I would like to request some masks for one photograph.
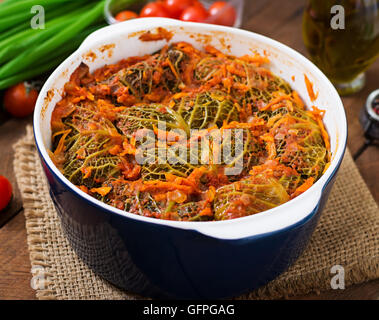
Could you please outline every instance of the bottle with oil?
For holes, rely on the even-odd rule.
[[[375,61],[379,54],[379,0],[308,0],[303,19],[303,37],[305,45],[313,61],[328,77],[333,82],[340,94],[344,95],[359,91],[364,86],[364,71]]]

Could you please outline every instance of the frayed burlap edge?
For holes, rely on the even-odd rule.
[[[28,126],[25,138],[18,141],[13,147],[15,151],[14,164],[16,179],[22,196],[24,213],[26,219],[27,241],[32,269],[31,271],[32,275],[35,279],[39,279],[38,283],[34,284],[36,290],[36,294],[39,299],[55,299],[56,293],[51,288],[53,274],[46,272],[46,268],[49,269],[51,264],[50,257],[45,255],[43,245],[45,238],[44,231],[41,227],[40,220],[44,218],[45,214],[41,203],[38,203],[38,199],[36,198],[34,186],[32,182],[37,177],[33,174],[36,169],[35,157],[36,149],[35,151],[34,141],[29,138],[33,136],[32,128]],[[40,273],[41,270],[44,270],[43,277]]]
[[[379,210],[350,156],[348,150],[334,188],[314,234],[307,248],[298,261],[279,277],[260,289],[237,298],[238,299],[277,299],[319,292],[330,289],[331,267],[338,264],[345,268],[345,286],[379,278]],[[40,280],[36,283],[36,294],[39,299],[137,299],[135,295],[121,291],[96,275],[76,256],[63,235],[57,215],[53,206],[35,147],[32,129],[29,125],[26,136],[14,145],[15,153],[14,167],[17,180],[23,198],[24,212],[26,218],[27,240],[32,268],[33,277]]]

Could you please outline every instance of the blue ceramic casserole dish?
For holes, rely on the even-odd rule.
[[[340,97],[330,82],[316,66],[297,52],[278,42],[252,32],[220,26],[196,23],[185,23],[177,20],[157,18],[143,18],[116,24],[95,32],[86,39],[79,49],[58,67],[45,84],[38,99],[34,115],[34,134],[41,160],[50,188],[50,192],[66,235],[72,246],[81,259],[98,274],[120,288],[146,296],[165,298],[224,298],[238,295],[263,285],[276,277],[290,266],[301,254],[314,230],[331,189],[346,148],[347,130],[346,116]],[[162,27],[174,33],[170,42],[187,41],[200,48],[206,44],[210,44],[227,53],[238,56],[256,51],[267,55],[271,61],[270,68],[273,72],[288,81],[293,88],[298,91],[307,106],[313,105],[325,110],[324,124],[330,136],[332,158],[330,166],[319,180],[308,190],[294,199],[276,208],[250,216],[227,221],[193,222],[169,221],[149,218],[125,212],[105,204],[86,194],[69,182],[55,166],[47,153],[51,146],[51,115],[56,103],[61,99],[64,84],[68,81],[71,74],[82,61],[89,65],[90,72],[106,64],[114,63],[126,57],[153,53],[166,44],[166,40],[143,42],[138,39],[141,34],[150,30],[154,32],[157,27]],[[311,103],[304,80],[305,74],[312,83],[318,95],[316,100]]]

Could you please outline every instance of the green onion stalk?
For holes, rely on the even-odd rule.
[[[81,45],[82,41],[90,34],[98,29],[105,26],[104,15],[105,0],[94,1],[86,0],[0,0],[0,90],[5,89],[19,82],[34,78],[46,73],[58,65]],[[45,25],[43,29],[32,29],[30,23],[33,16],[30,9],[35,5],[41,5],[45,10]],[[129,0],[128,5],[140,0]]]

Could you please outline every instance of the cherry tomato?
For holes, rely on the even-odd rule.
[[[182,13],[186,8],[192,6],[195,0],[165,0],[164,4],[166,9],[172,18],[179,18]]]
[[[7,111],[12,115],[16,117],[24,117],[29,115],[33,113],[35,105],[38,95],[38,91],[32,88],[24,83],[20,83],[10,88],[5,92],[4,99],[4,106]]]
[[[0,175],[0,211],[6,208],[10,201],[12,196],[12,187],[9,181],[5,177]]]
[[[138,14],[132,11],[126,10],[118,13],[115,17],[116,20],[121,22],[122,21],[130,20],[131,19],[138,18]]]
[[[211,6],[208,11],[210,17],[209,18],[211,23],[228,26],[233,26],[235,22],[236,18],[236,11],[234,7],[228,3],[224,1],[215,1]]]
[[[152,2],[147,4],[142,8],[142,9],[140,13],[140,17],[171,17],[162,2]]]
[[[203,22],[207,19],[208,15],[208,13],[201,3],[196,1],[194,5],[189,7],[183,11],[180,17],[181,20],[186,21],[199,22]]]

